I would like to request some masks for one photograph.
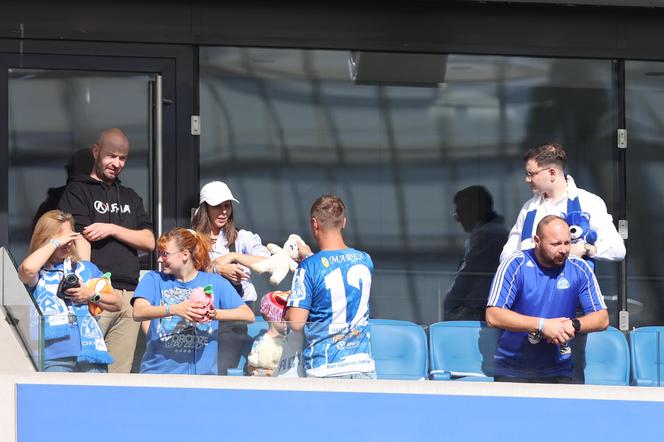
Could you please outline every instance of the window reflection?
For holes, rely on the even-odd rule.
[[[658,246],[664,239],[664,229],[658,220],[662,219],[664,212],[661,202],[664,198],[664,188],[661,177],[664,172],[664,157],[662,153],[661,142],[664,136],[664,107],[662,103],[664,96],[664,63],[652,62],[629,61],[625,62],[626,91],[626,109],[627,127],[629,136],[627,170],[627,217],[629,221],[629,228],[630,259],[627,263],[628,292],[635,301],[628,306],[632,315],[636,314],[642,321],[640,325],[649,325],[660,324],[664,315],[664,305],[661,300],[662,289],[664,289],[664,272],[659,260],[661,253]]]
[[[91,172],[90,158],[84,158],[102,130],[111,126],[121,127],[128,135],[131,145],[130,159],[121,176],[123,183],[135,189],[143,199],[146,208],[151,209],[148,175],[148,151],[149,137],[148,76],[117,72],[105,74],[98,72],[34,69],[11,69],[9,73],[8,93],[9,133],[9,247],[18,261],[22,260],[27,254],[34,218],[43,203],[48,203],[66,182],[69,174]]]
[[[458,190],[473,185],[485,186],[493,196],[495,211],[504,215],[508,228],[531,193],[524,183],[522,156],[526,149],[554,139],[568,150],[570,171],[583,188],[602,196],[612,212],[615,197],[611,105],[611,61],[456,55],[448,54],[443,83],[422,87],[383,84],[357,85],[348,77],[348,51],[211,47],[200,49],[202,136],[200,150],[201,185],[213,179],[222,179],[239,192],[238,216],[266,242],[283,243],[290,233],[298,233],[309,243],[308,213],[311,202],[323,193],[338,193],[347,204],[350,219],[347,240],[352,245],[370,252],[375,264],[372,311],[376,317],[403,319],[424,324],[441,320],[443,299],[453,280],[467,235],[452,217],[452,198]],[[598,276],[605,294],[616,295],[614,265],[598,265]],[[257,289],[264,293],[272,289],[266,285]]]

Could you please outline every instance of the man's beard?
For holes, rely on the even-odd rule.
[[[120,173],[116,173],[115,176],[114,176],[110,178],[106,175],[105,170],[106,169],[96,166],[95,165],[96,174],[98,178],[105,182],[110,183],[111,183],[116,180],[119,174]]]
[[[545,256],[541,251],[537,256],[540,261],[540,264],[546,267],[562,267],[567,257],[566,255],[562,256],[559,261],[557,259],[559,255],[555,255],[554,257]]]

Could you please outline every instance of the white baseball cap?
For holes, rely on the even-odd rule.
[[[228,186],[224,183],[220,181],[214,181],[207,184],[201,188],[199,205],[205,202],[209,205],[216,206],[226,201],[233,201],[239,204],[239,201],[234,198]]]

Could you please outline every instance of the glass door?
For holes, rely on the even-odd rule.
[[[664,138],[664,62],[627,60],[625,64],[625,116],[628,139],[626,154],[627,158],[626,199],[627,218],[629,223],[627,274],[627,290],[629,297],[628,308],[631,326],[661,325],[664,320],[664,299],[662,295],[664,287],[664,268],[661,264],[661,246],[664,240],[664,226],[661,222],[664,211],[662,203],[664,196],[664,182],[661,177],[664,172],[664,150],[662,142]]]
[[[163,118],[163,105],[164,101],[162,83],[172,81],[168,66],[150,60],[114,58],[118,63],[109,64],[107,59],[99,57],[71,57],[35,56],[18,58],[7,55],[2,72],[6,75],[7,131],[7,147],[3,152],[6,157],[7,190],[2,197],[6,199],[7,226],[1,235],[7,235],[6,243],[18,261],[26,257],[33,226],[40,214],[56,207],[68,179],[75,174],[90,173],[93,161],[90,148],[97,140],[102,131],[115,126],[125,132],[130,142],[129,158],[120,177],[124,185],[133,188],[141,197],[154,225],[156,234],[161,224],[161,161],[163,123],[172,124],[172,118]],[[142,268],[151,268],[151,255],[142,256]]]

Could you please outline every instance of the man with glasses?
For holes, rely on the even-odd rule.
[[[603,200],[598,196],[577,187],[572,177],[564,174],[567,156],[565,150],[558,143],[548,143],[529,150],[524,156],[525,166],[525,181],[534,193],[533,197],[524,204],[503,248],[500,258],[502,264],[517,252],[533,249],[535,245],[535,228],[542,219],[549,215],[564,216],[571,211],[583,211],[590,215],[590,228],[597,232],[597,239],[594,245],[584,243],[570,244],[570,255],[596,260],[619,261],[623,259],[626,253],[624,243],[616,228]],[[577,340],[573,356],[574,362],[574,382],[583,383],[584,379],[585,353],[585,336],[581,335]]]
[[[525,180],[535,195],[524,204],[504,246],[500,258],[501,263],[516,252],[533,248],[535,244],[533,239],[536,225],[547,215],[563,216],[572,211],[586,211],[590,216],[590,228],[597,232],[597,240],[594,245],[582,243],[572,244],[570,253],[575,256],[608,261],[618,261],[623,260],[626,252],[623,240],[617,231],[604,202],[600,197],[577,187],[571,175],[565,175],[566,153],[558,143],[549,143],[529,150],[524,156],[525,166]]]
[[[128,137],[119,129],[111,128],[102,132],[97,143],[92,146],[94,161],[93,170],[88,174],[78,175],[71,178],[59,203],[60,210],[74,214],[77,231],[81,233],[91,246],[91,259],[102,271],[111,273],[113,287],[123,298],[123,309],[116,313],[105,312],[98,318],[109,352],[116,361],[109,366],[109,372],[130,373],[140,324],[133,320],[130,301],[138,281],[140,267],[138,255],[138,250],[149,252],[155,248],[155,242],[149,217],[144,208],[142,200],[134,190],[120,184],[119,176],[125,165],[129,149]]]

